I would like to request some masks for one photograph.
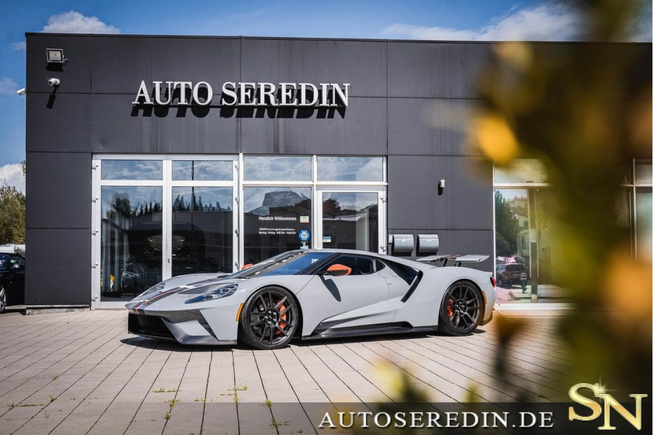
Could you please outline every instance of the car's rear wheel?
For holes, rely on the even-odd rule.
[[[246,302],[240,315],[240,336],[245,344],[258,349],[276,349],[287,345],[293,337],[299,324],[299,308],[295,299],[289,291],[281,287],[271,286],[256,291]]]
[[[440,309],[438,329],[442,332],[449,335],[465,335],[470,333],[477,328],[481,318],[483,307],[481,293],[477,286],[471,282],[467,281],[460,281],[451,285],[445,293]]]

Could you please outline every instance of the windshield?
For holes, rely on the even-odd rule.
[[[292,251],[278,255],[255,265],[249,268],[235,273],[229,276],[229,278],[247,278],[278,275],[294,275],[299,274],[310,266],[319,261],[334,254],[330,252],[304,251]]]

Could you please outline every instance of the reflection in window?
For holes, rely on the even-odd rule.
[[[640,260],[650,259],[653,247],[652,246],[652,238],[653,236],[651,232],[652,224],[652,210],[653,206],[652,197],[652,193],[650,189],[644,189],[638,188],[636,194],[636,199],[637,221],[636,227],[637,235],[637,255]]]
[[[161,160],[102,160],[102,165],[101,176],[103,180],[162,180],[162,169],[163,165]]]
[[[312,159],[310,156],[293,157],[280,156],[244,156],[244,181],[311,181],[312,177],[311,165]]]
[[[495,226],[497,297],[500,302],[530,302],[535,294],[540,299],[553,299],[565,296],[555,284],[558,279],[556,264],[556,247],[552,236],[556,231],[547,217],[547,212],[550,208],[551,194],[545,189],[501,189],[495,191]]]
[[[102,300],[128,300],[162,280],[162,187],[108,187],[101,187],[101,290]]]
[[[494,174],[494,183],[546,183],[546,172],[544,166],[539,160],[533,159],[521,159],[516,161],[509,167],[503,168],[495,167]]]
[[[371,182],[383,182],[383,157],[317,157],[317,163],[318,181],[348,181]]]
[[[288,250],[311,247],[310,233],[311,225],[310,221],[311,211],[311,188],[269,187],[244,187],[244,264],[254,264]],[[307,230],[310,239],[306,242],[300,241],[299,236],[301,230]]]
[[[377,252],[378,248],[378,195],[374,193],[330,192],[324,192],[322,200],[322,222],[323,229],[322,238],[323,248],[346,249],[354,249]]]
[[[232,206],[233,200],[231,187],[173,187],[172,195],[172,276],[194,273],[227,272],[232,272],[232,251],[233,215]]]
[[[233,178],[233,165],[232,161],[209,160],[208,161],[182,160],[177,160],[172,162],[172,179],[177,180],[219,181],[231,181]]]

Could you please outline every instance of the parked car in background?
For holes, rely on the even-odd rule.
[[[19,305],[24,304],[25,268],[25,261],[24,257],[18,254],[6,253],[0,253],[0,312],[2,312],[10,305]]]
[[[525,292],[528,278],[524,265],[520,263],[511,263],[507,264],[503,264],[497,265],[497,283],[499,287],[510,287],[514,285],[519,285]]]

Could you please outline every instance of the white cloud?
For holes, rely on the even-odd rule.
[[[100,21],[98,17],[88,17],[76,11],[67,12],[51,16],[42,31],[48,33],[88,33],[115,34],[120,33],[120,29]]]
[[[21,51],[26,49],[26,41],[23,41],[19,42],[11,44],[11,45],[14,50]]]
[[[16,82],[13,80],[9,78],[1,78],[0,81],[0,95],[16,95],[16,91],[18,90],[18,86]]]
[[[0,186],[6,182],[8,185],[13,186],[19,191],[25,193],[25,180],[23,176],[21,164],[15,163],[17,164],[7,164],[1,167],[0,168]]]
[[[509,41],[565,41],[582,39],[584,32],[584,28],[582,18],[578,12],[568,5],[556,3],[522,9],[514,9],[502,16],[493,19],[492,23],[480,29],[460,29],[436,26],[435,27],[419,26],[400,23],[394,24],[384,29],[383,33],[394,37],[427,40],[458,40]],[[638,31],[626,39],[651,41],[651,25],[650,16],[643,16],[637,25]]]

